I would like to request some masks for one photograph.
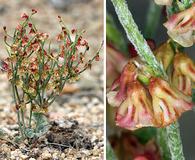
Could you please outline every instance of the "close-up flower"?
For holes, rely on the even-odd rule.
[[[181,115],[184,112],[192,109],[192,106],[191,97],[189,97],[185,95],[172,86],[166,81],[159,78],[151,78],[150,81],[149,87],[149,91],[152,97],[152,102],[154,114],[156,121],[158,127],[163,127],[168,125],[172,123],[178,119]]]
[[[193,45],[195,41],[195,35],[194,37],[195,27],[195,4],[192,4],[191,7],[185,10],[178,13],[176,13],[172,15],[168,18],[168,21],[163,25],[167,28],[167,32],[170,37],[175,41],[184,47],[189,47]]]
[[[128,129],[133,130],[143,127],[150,126],[154,126],[155,122],[155,120],[153,116],[153,112],[152,105],[150,99],[149,99],[145,88],[137,81],[133,81],[127,85],[127,94],[126,99],[122,102],[118,108],[116,115],[116,124],[120,126],[121,127]]]
[[[121,102],[125,98],[127,94],[126,93],[128,86],[128,84],[134,81],[135,79],[136,81],[137,75],[137,69],[135,65],[132,61],[131,61],[127,63],[124,67],[119,77],[114,81],[112,85],[111,90],[113,90],[118,87],[119,87],[119,90],[116,96],[116,99]]]
[[[181,74],[186,76],[190,78],[194,83],[195,81],[195,67],[194,63],[186,54],[182,53],[177,53],[174,58],[174,70],[177,74]]]
[[[172,80],[174,85],[181,91],[185,94],[189,96],[193,95],[192,94],[192,88],[193,84],[195,81],[195,67],[193,62],[186,54],[182,53],[177,53],[174,58],[174,63],[173,61],[174,67],[174,68]]]
[[[107,159],[114,155],[120,160],[126,160],[130,159],[135,160],[173,160],[194,159],[193,154],[189,149],[192,144],[189,139],[193,137],[194,128],[193,123],[194,116],[192,115],[194,102],[194,79],[195,81],[194,50],[193,45],[195,41],[194,31],[195,33],[195,6],[194,1],[187,0],[183,1],[175,0],[155,0],[151,1],[121,0],[109,0],[107,8],[107,32],[106,37],[111,44],[119,50],[116,54],[120,55],[124,55],[127,61],[122,70],[118,70],[119,65],[112,65],[112,74],[107,74],[107,83],[113,81],[112,86],[107,86],[107,137],[111,145],[107,147]],[[125,149],[121,142],[125,137],[124,132],[128,135],[133,135],[145,145],[153,139],[159,148],[159,154],[155,156],[148,152],[144,153],[142,146],[135,141],[129,139],[125,139]],[[137,154],[131,151],[136,150],[141,152]],[[107,53],[107,60],[112,56]],[[184,47],[191,47],[187,51]],[[107,70],[108,72],[110,68],[108,64]],[[117,137],[113,140],[109,137]],[[107,52],[110,48],[107,45]],[[192,128],[189,132],[188,127]],[[114,153],[109,152],[113,149]],[[119,75],[117,79],[115,75]],[[128,43],[128,49],[126,49]]]

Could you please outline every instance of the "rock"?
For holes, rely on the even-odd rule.
[[[44,150],[42,154],[41,155],[42,159],[45,160],[53,158],[52,157],[51,153],[47,150]]]
[[[61,155],[61,158],[65,158],[65,154],[63,152]]]
[[[0,152],[3,153],[3,152],[7,154],[10,154],[11,150],[9,146],[6,144],[2,144],[1,147]]]
[[[57,152],[55,152],[55,154],[54,152],[52,156],[53,160],[58,160],[59,158],[58,159],[59,156]]]
[[[22,154],[21,153],[20,158],[22,158],[22,160],[25,160],[29,157],[26,155]]]

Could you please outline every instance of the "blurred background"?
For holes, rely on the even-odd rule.
[[[146,38],[151,38],[155,41],[156,45],[157,46],[166,41],[168,37],[166,31],[165,26],[164,28],[162,24],[166,21],[165,16],[165,10],[166,9],[155,6],[155,4],[150,4],[154,2],[152,1],[154,0],[144,0],[140,1],[134,0],[127,0],[129,8],[130,9],[134,19],[139,29]],[[182,140],[184,151],[185,156],[186,160],[194,160],[195,158],[195,144],[193,140],[194,138],[195,140],[195,129],[194,125],[195,119],[195,113],[194,111],[190,111],[185,113],[184,113],[180,119],[179,120]],[[128,50],[129,44],[129,40],[128,40],[124,31],[116,15],[112,4],[110,0],[107,0],[106,9],[107,7],[107,15],[110,15],[110,17],[107,16],[107,24],[109,23],[110,24],[114,23],[116,28],[119,29],[120,33],[116,34],[118,35],[117,40],[118,38],[118,45],[119,47],[121,43],[125,43],[127,47],[119,49],[123,54],[125,56],[130,58],[130,54]],[[151,21],[151,26],[156,29],[154,30],[152,34],[151,33],[146,31],[145,29],[148,24],[147,25],[148,18],[147,20],[148,11],[151,6],[153,10],[151,13],[151,15],[156,17],[161,16],[155,20],[157,21]],[[107,136],[110,137],[112,145],[116,148],[117,148],[117,136],[113,137],[112,135],[115,135],[115,130],[113,129],[113,125],[107,124]],[[195,47],[189,47],[191,48],[186,48],[185,51],[191,58],[195,59]],[[146,136],[146,138],[148,133],[147,130],[144,132],[138,131],[138,134],[142,133],[142,136]],[[107,31],[107,43],[110,37],[111,37]],[[129,145],[129,152],[132,152],[132,145]],[[110,25],[107,25],[107,29],[108,31],[108,27],[110,32],[113,28],[111,29]],[[154,11],[154,7],[154,6],[158,8],[157,11]],[[110,84],[109,79],[107,79],[107,84]],[[108,53],[108,48],[107,51],[107,57],[109,56]],[[109,123],[109,121],[107,118],[107,123]],[[109,110],[108,107],[107,105],[107,110]],[[110,119],[110,116],[107,117]]]
[[[48,33],[51,40],[55,39],[57,34],[61,31],[57,16],[60,15],[69,29],[75,28],[77,29],[86,31],[82,37],[88,41],[90,48],[88,53],[91,58],[100,47],[103,40],[103,0],[8,0],[0,0],[0,59],[7,57],[3,37],[4,37],[3,26],[7,26],[7,31],[11,34],[13,33],[14,29],[18,24],[22,13],[31,13],[31,9],[35,9],[39,12],[33,17],[34,22],[39,30]],[[103,102],[103,49],[101,49],[99,62],[95,62],[91,70],[87,70],[81,77],[79,81],[73,84],[66,85],[61,96],[56,101],[49,109],[50,119],[54,119],[71,118],[78,121],[79,125],[83,127],[87,132],[90,135],[92,143],[97,147],[89,153],[85,153],[86,156],[89,155],[95,159],[100,159],[103,155],[103,113],[104,109]],[[7,126],[16,124],[16,114],[12,102],[13,102],[11,92],[6,74],[2,73],[0,75],[0,127],[6,128]],[[75,157],[78,153],[74,153]]]

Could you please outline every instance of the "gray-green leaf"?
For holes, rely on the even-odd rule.
[[[28,138],[32,138],[36,135],[35,134],[34,130],[30,128],[26,128],[25,130],[25,134]]]
[[[45,115],[42,113],[34,112],[33,115],[34,119],[36,123],[35,134],[38,138],[39,137],[43,135],[49,130],[50,126]]]

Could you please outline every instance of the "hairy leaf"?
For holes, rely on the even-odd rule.
[[[33,115],[34,119],[36,123],[35,133],[36,137],[39,137],[43,135],[49,130],[50,126],[45,115],[42,113],[34,112]]]

